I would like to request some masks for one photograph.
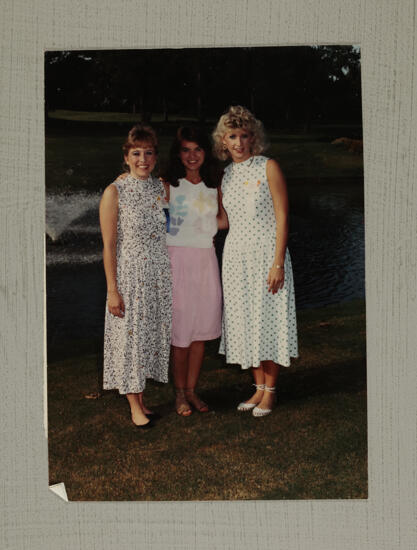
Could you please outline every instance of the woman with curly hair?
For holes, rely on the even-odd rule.
[[[222,299],[219,270],[213,242],[218,227],[223,228],[227,226],[227,218],[221,206],[221,197],[218,187],[220,180],[216,162],[212,156],[210,143],[205,133],[196,127],[180,127],[177,132],[170,151],[170,162],[167,172],[164,176],[169,203],[170,220],[167,238],[168,252],[171,260],[173,303],[172,320],[172,371],[176,394],[176,412],[181,416],[189,416],[192,412],[191,405],[199,412],[208,412],[208,405],[199,398],[195,391],[204,355],[205,341],[218,338],[221,333]]]
[[[223,327],[220,352],[226,354],[227,363],[240,364],[243,369],[252,368],[256,391],[248,400],[238,405],[238,411],[252,411],[253,416],[260,417],[270,414],[276,399],[275,392],[280,366],[290,367],[290,358],[298,355],[294,289],[291,262],[287,247],[288,225],[288,200],[285,180],[277,162],[262,155],[266,148],[266,141],[262,123],[247,109],[241,106],[232,106],[219,120],[213,133],[214,151],[219,159],[232,161],[225,169],[221,187],[224,207],[227,213],[230,229],[224,246],[222,274],[224,302]]]

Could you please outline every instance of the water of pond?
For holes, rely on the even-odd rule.
[[[297,309],[320,307],[353,299],[364,297],[364,234],[363,189],[362,182],[336,180],[323,183],[311,182],[288,183],[291,211],[289,248],[293,264]],[[47,257],[47,297],[48,349],[61,345],[63,341],[102,337],[105,293],[106,289],[101,259],[101,243],[98,219],[99,194],[80,193],[69,195],[48,195],[46,207]],[[221,252],[221,237],[217,246]]]

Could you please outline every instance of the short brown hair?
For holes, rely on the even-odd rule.
[[[156,134],[154,130],[150,126],[146,126],[141,124],[137,124],[132,127],[128,134],[127,138],[122,147],[124,155],[128,154],[129,150],[141,144],[148,144],[153,147],[156,153],[158,153],[158,142]]]

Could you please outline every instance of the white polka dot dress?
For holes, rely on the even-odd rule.
[[[125,314],[123,318],[112,315],[106,306],[105,323],[103,389],[118,389],[121,394],[143,392],[148,377],[160,382],[168,382],[168,369],[170,353],[171,327],[171,277],[170,264],[166,244],[166,219],[162,205],[164,190],[162,183],[156,178],[150,177],[145,181],[135,179],[130,174],[127,178],[114,182],[118,192],[117,257],[117,285],[125,305]]]
[[[225,354],[228,363],[241,365],[243,369],[260,366],[262,360],[271,360],[283,366],[290,367],[290,357],[298,357],[297,333],[293,279],[290,255],[287,249],[285,259],[285,276],[284,287],[276,294],[268,293],[267,278],[275,256],[276,225],[272,199],[266,175],[267,158],[263,156],[256,156],[240,163],[232,163],[226,167],[222,183],[223,204],[228,216],[230,226],[224,247],[222,273],[224,301],[223,327],[219,353]]]

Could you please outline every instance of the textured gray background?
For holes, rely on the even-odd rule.
[[[416,6],[414,0],[203,0],[165,1],[77,0],[1,0],[0,45],[1,104],[0,163],[0,277],[1,314],[0,358],[2,370],[1,429],[1,549],[123,549],[133,547],[148,549],[247,549],[266,548],[338,550],[343,549],[414,549],[417,538],[416,505],[416,381],[417,350],[416,267],[416,216],[417,86],[415,64]],[[366,274],[369,398],[369,499],[365,501],[313,501],[166,503],[66,503],[48,490],[47,442],[43,433],[44,243],[43,53],[45,49],[136,48],[198,46],[337,44],[361,44],[362,50],[366,199]]]

